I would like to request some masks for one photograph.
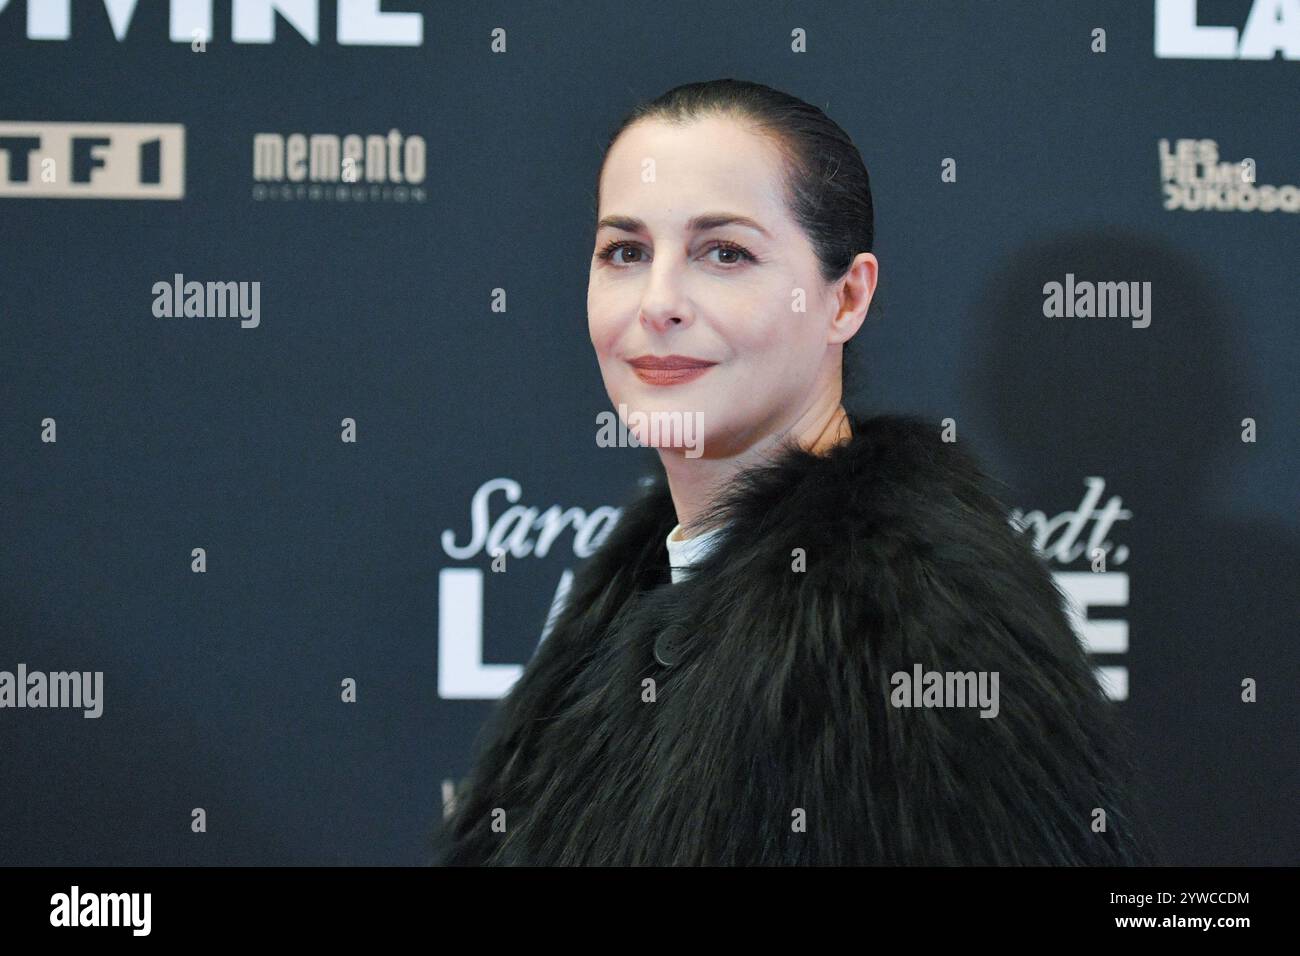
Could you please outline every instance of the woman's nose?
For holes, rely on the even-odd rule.
[[[662,333],[673,327],[683,327],[693,322],[693,312],[683,287],[683,273],[677,264],[658,259],[652,267],[642,298],[640,310],[640,321],[654,331]]]

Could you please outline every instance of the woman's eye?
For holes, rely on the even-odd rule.
[[[756,261],[754,256],[743,247],[730,243],[719,243],[711,247],[706,254],[718,253],[721,258],[714,260],[723,265],[735,265],[745,261]]]
[[[640,260],[626,257],[623,253],[630,252],[640,254],[641,250],[632,244],[624,242],[613,242],[606,246],[599,254],[600,258],[618,265],[632,264]]]

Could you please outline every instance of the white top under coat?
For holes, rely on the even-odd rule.
[[[685,540],[675,540],[682,527],[678,523],[667,536],[666,543],[673,584],[677,583],[687,576],[691,567],[705,556],[713,547],[723,528],[716,528]]]

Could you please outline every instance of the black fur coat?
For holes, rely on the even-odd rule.
[[[671,584],[664,538],[678,521],[663,475],[632,505],[576,577],[557,623],[480,735],[476,764],[435,839],[435,863],[567,865],[1039,864],[1110,865],[1149,862],[1131,823],[1125,785],[1128,747],[1068,620],[1046,564],[1014,530],[977,459],[913,416],[879,415],[852,420],[853,438],[822,457],[788,447],[777,460],[737,478],[712,514],[727,523],[714,549],[687,580]],[[997,715],[981,718],[980,707],[902,707],[893,674],[922,671],[998,673]]]

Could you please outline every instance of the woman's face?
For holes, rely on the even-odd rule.
[[[589,331],[607,391],[624,422],[642,444],[674,444],[644,432],[642,415],[628,421],[629,413],[685,413],[701,425],[705,458],[737,455],[768,435],[791,427],[819,402],[839,403],[839,343],[851,336],[858,323],[832,323],[840,309],[835,283],[824,283],[813,247],[786,207],[779,152],[768,139],[732,117],[708,117],[683,126],[645,120],[626,129],[608,153],[600,181],[598,227],[588,286]],[[714,364],[675,371],[647,367],[670,355]]]

